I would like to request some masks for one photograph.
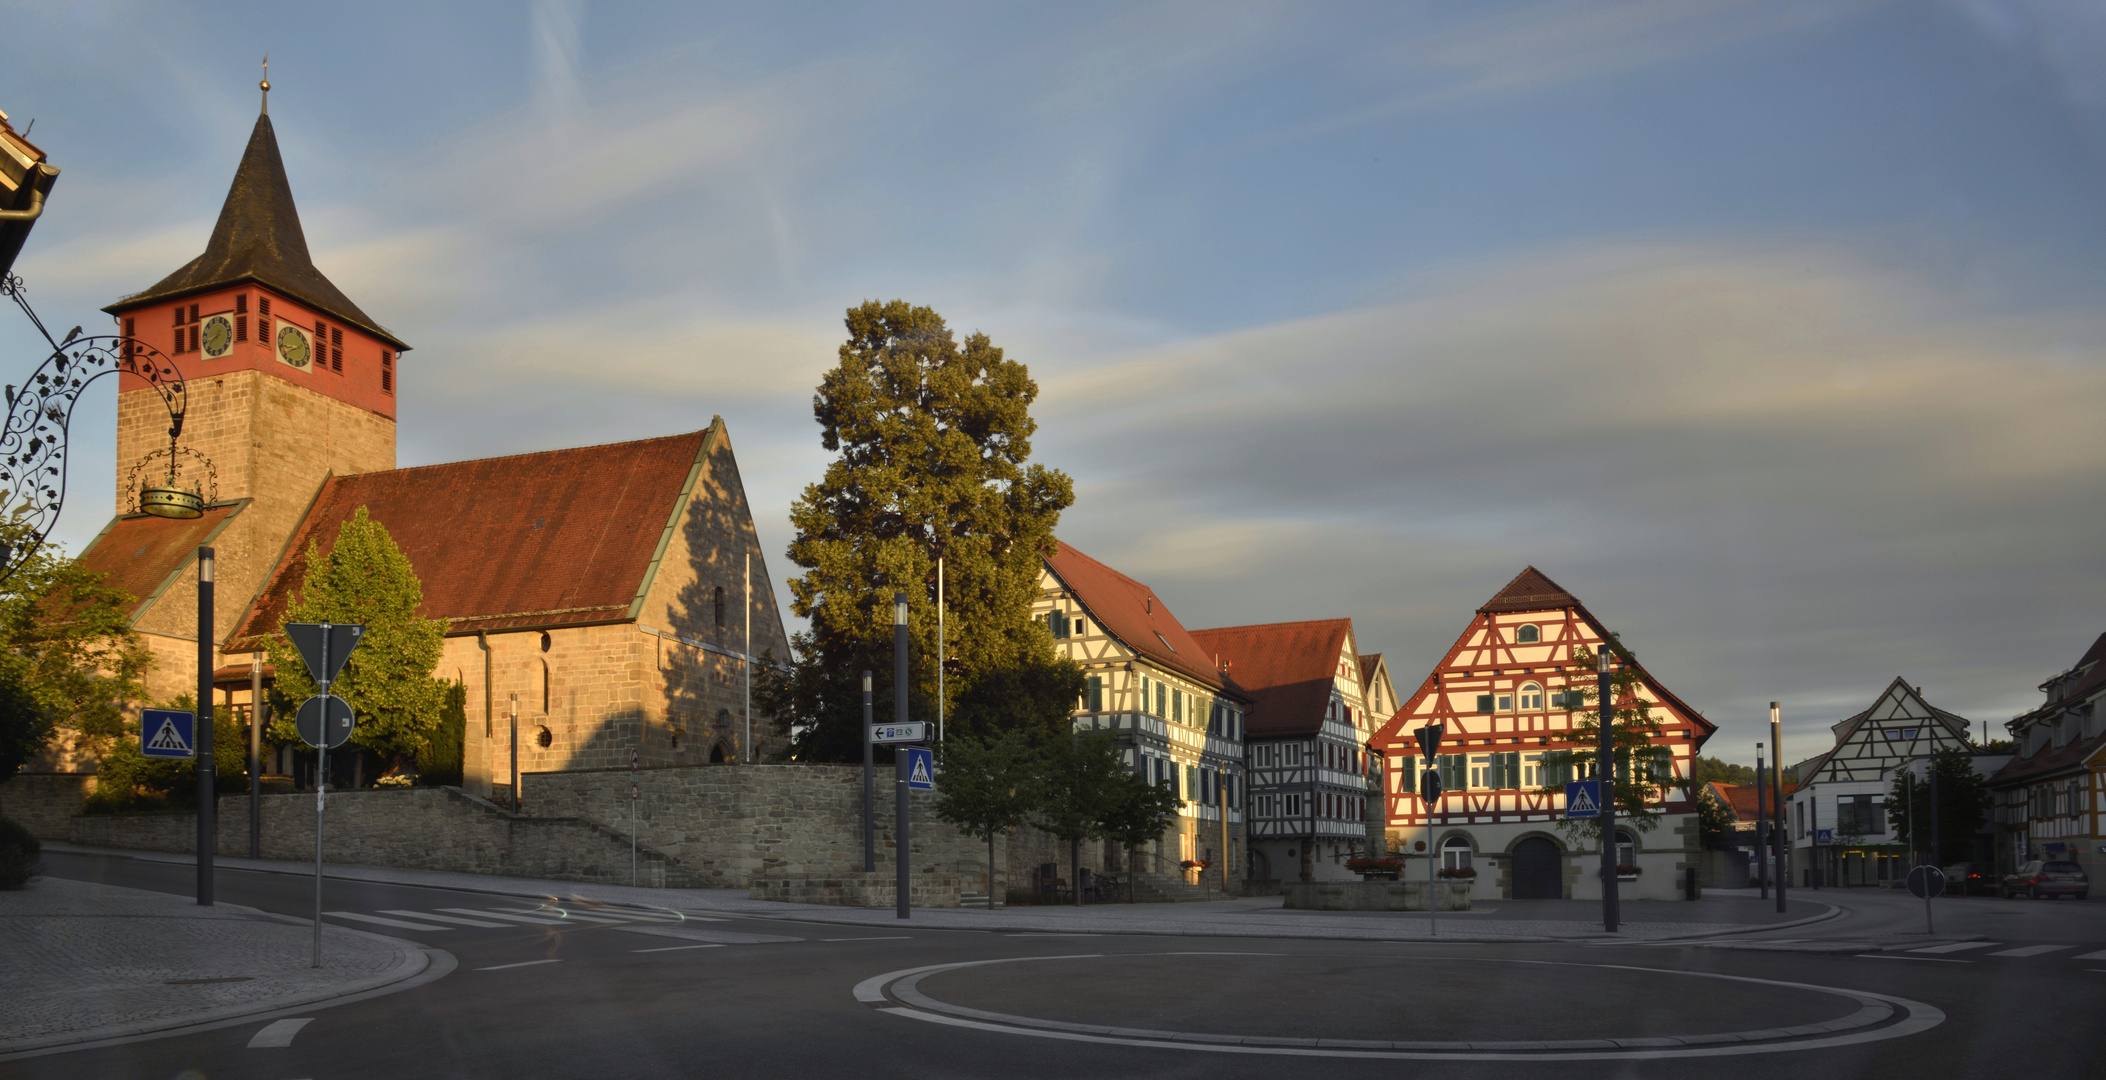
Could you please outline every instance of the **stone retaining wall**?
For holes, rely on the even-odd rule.
[[[86,796],[94,790],[95,778],[93,774],[77,773],[21,773],[0,784],[0,816],[21,824],[40,839],[63,840],[67,838],[67,821],[79,812]]]
[[[876,908],[896,907],[896,879],[893,874],[881,871],[873,874],[857,874],[832,877],[790,877],[764,876],[756,879],[748,894],[752,899]],[[962,879],[956,875],[938,874],[916,874],[909,881],[909,900],[915,908],[961,907]],[[984,874],[974,882],[984,881]]]
[[[1283,884],[1284,907],[1289,909],[1338,910],[1426,911],[1429,883],[1422,881],[1361,881],[1357,882],[1291,882]],[[1442,882],[1436,894],[1442,911],[1471,910],[1471,882]]]

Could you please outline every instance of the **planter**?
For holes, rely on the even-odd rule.
[[[1360,874],[1364,881],[1375,882],[1391,882],[1399,880],[1400,874],[1396,871],[1367,871]]]

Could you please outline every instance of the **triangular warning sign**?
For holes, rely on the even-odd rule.
[[[1598,812],[1598,808],[1589,787],[1581,786],[1574,789],[1572,796],[1568,799],[1567,814],[1590,814]]]
[[[933,779],[930,773],[929,764],[930,758],[920,755],[915,755],[908,780],[911,784],[928,785],[933,783]]]
[[[160,728],[147,744],[147,749],[170,751],[180,753],[189,753],[192,749],[171,719],[164,718]]]

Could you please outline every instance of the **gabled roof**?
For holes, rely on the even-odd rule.
[[[1836,744],[1829,750],[1802,763],[1799,776],[1809,778],[1818,775],[1829,763],[1837,750],[1850,742],[1867,722],[1874,719],[1888,719],[1901,715],[1895,710],[1908,709],[1907,716],[1912,717],[1924,715],[1942,724],[1952,736],[1965,742],[1971,737],[1972,721],[1931,705],[1904,678],[1897,676],[1880,692],[1870,707],[1832,725]]]
[[[1259,739],[1314,734],[1321,730],[1330,702],[1339,657],[1352,641],[1351,619],[1320,620],[1209,629],[1194,632],[1193,638],[1204,648],[1230,664],[1229,673],[1252,694],[1253,704],[1245,725],[1247,738]]]
[[[1245,697],[1237,681],[1226,676],[1215,663],[1212,653],[1200,645],[1149,587],[1080,552],[1071,545],[1056,541],[1056,552],[1045,560],[1047,566],[1104,630],[1136,652],[1165,667],[1182,673],[1206,685],[1240,698]]]
[[[1358,658],[1363,686],[1369,684],[1374,677],[1376,670],[1382,659],[1382,653],[1374,653],[1372,654],[1361,654]]]
[[[366,315],[313,265],[268,114],[259,116],[204,252],[150,288],[102,309],[113,315],[145,304],[221,287],[252,282],[275,289],[286,296],[360,328],[400,350],[410,348]]]
[[[1579,600],[1530,564],[1478,610],[1482,613],[1500,613],[1560,609],[1579,606]]]
[[[2075,673],[2075,679],[2062,689],[2059,697],[2032,711],[2015,718],[2009,726],[2020,747],[2024,746],[2028,733],[2025,729],[2036,723],[2057,721],[2069,710],[2081,708],[2086,701],[2106,690],[2106,634],[2101,634],[2073,667],[2042,684],[2044,690]],[[2058,749],[2051,744],[2032,756],[2017,754],[1990,778],[1992,784],[2001,785],[2030,781],[2060,772],[2076,772],[2085,769],[2095,758],[2106,754],[2106,730],[2088,739],[2075,739]]]
[[[195,562],[197,548],[210,542],[249,504],[246,499],[210,506],[196,519],[170,519],[138,514],[115,517],[77,558],[84,569],[105,574],[105,585],[123,591],[138,599],[128,616],[135,623],[144,616],[153,601]]]
[[[449,620],[448,633],[571,626],[626,621],[650,579],[671,523],[693,486],[722,422],[704,431],[647,440],[335,477],[326,481],[274,572],[230,641],[230,650],[245,651],[277,628],[306,573],[310,541],[328,551],[342,526],[361,506],[387,530],[418,572],[423,590],[422,616]]]
[[[1768,805],[1771,799],[1770,794],[1759,794],[1757,786],[1750,784],[1737,785],[1712,782],[1709,786],[1727,808],[1735,821],[1754,822],[1758,817],[1758,798],[1762,803],[1761,809],[1775,815],[1775,806]],[[1783,786],[1784,793],[1787,797],[1798,789],[1795,783],[1787,781]]]

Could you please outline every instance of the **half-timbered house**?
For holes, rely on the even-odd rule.
[[[1365,847],[1366,738],[1371,729],[1361,659],[1350,619],[1332,619],[1194,631],[1195,642],[1219,660],[1253,699],[1245,742],[1250,778],[1250,851],[1246,873],[1254,880],[1341,880],[1358,878],[1342,862]]]
[[[1400,708],[1372,737],[1372,749],[1385,757],[1389,839],[1394,850],[1439,858],[1446,868],[1475,868],[1479,894],[1515,899],[1599,898],[1598,841],[1569,842],[1557,829],[1565,808],[1560,783],[1570,778],[1571,733],[1585,707],[1579,691],[1592,685],[1596,673],[1575,660],[1576,649],[1599,650],[1609,630],[1578,599],[1531,565],[1477,610],[1466,629]],[[1653,767],[1672,770],[1659,822],[1653,830],[1618,829],[1618,864],[1639,869],[1618,887],[1621,896],[1676,898],[1684,870],[1696,867],[1700,848],[1695,802],[1688,791],[1671,783],[1689,778],[1692,761],[1715,727],[1640,666],[1635,690],[1662,729],[1654,744],[1665,752]],[[1416,793],[1421,764],[1416,732],[1431,722],[1445,725],[1438,762],[1446,793],[1431,810],[1432,840],[1427,839],[1429,809]]]
[[[1998,865],[2008,871],[2031,859],[2076,860],[2095,883],[2106,869],[2106,634],[2101,634],[2076,665],[2040,685],[2046,699],[2042,706],[2010,720],[2006,726],[2015,742],[2015,755],[1991,777]]]
[[[1896,833],[1888,826],[1886,799],[1898,769],[1947,749],[1971,750],[1969,720],[1928,704],[1920,690],[1897,676],[1870,707],[1832,725],[1834,748],[1797,766],[1798,787],[1788,799],[1793,880],[1799,884],[1875,884],[1905,877],[1907,860]]]
[[[1243,730],[1251,698],[1216,663],[1150,588],[1063,543],[1043,565],[1034,617],[1047,625],[1060,651],[1085,669],[1086,689],[1073,718],[1076,729],[1110,731],[1119,742],[1127,765],[1157,783],[1172,787],[1181,798],[1180,821],[1156,846],[1157,870],[1176,871],[1179,862],[1235,865],[1243,846]]]

